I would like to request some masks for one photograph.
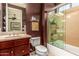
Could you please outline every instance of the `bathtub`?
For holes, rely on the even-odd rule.
[[[61,49],[54,46],[53,45],[47,44],[47,48],[48,48],[48,54],[49,56],[76,56],[79,55],[79,47],[75,47],[76,46],[68,45],[67,43],[65,47],[66,49],[64,50],[64,49]],[[71,51],[70,53],[69,51]],[[73,52],[71,53],[71,52]]]

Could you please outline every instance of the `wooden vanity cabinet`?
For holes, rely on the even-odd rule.
[[[0,56],[14,56],[14,49],[10,48],[8,49],[4,49],[0,50]]]
[[[12,40],[0,42],[0,56],[25,56],[29,55],[30,51],[29,39],[31,38],[24,38],[20,39]]]
[[[10,41],[6,41],[0,42],[0,49],[10,48],[13,47],[14,42],[13,44],[13,42],[15,41],[11,40]]]
[[[25,45],[21,45],[23,46],[19,46],[14,48],[15,52],[15,55],[18,56],[24,55],[29,53],[28,49],[29,50],[27,47],[29,46]]]
[[[24,45],[28,45],[29,43],[29,39],[28,41],[29,38],[26,39],[26,38],[21,39],[23,40],[19,39],[14,41],[14,46]]]

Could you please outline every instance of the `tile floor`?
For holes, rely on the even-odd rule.
[[[35,54],[36,56],[35,51],[34,51],[30,53],[30,56],[35,56]]]
[[[30,53],[30,56],[38,56],[34,53],[36,52],[34,51]],[[48,53],[48,56],[52,56],[51,53]]]

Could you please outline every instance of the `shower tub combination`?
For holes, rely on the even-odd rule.
[[[47,29],[47,32],[48,36],[47,34],[48,38],[48,42],[47,47],[49,51],[49,55],[56,55],[60,56],[58,55],[63,56],[61,55],[66,56],[68,55],[69,56],[74,56],[79,55],[79,36],[78,38],[79,32],[79,27],[78,29],[79,23],[79,19],[78,21],[79,17],[79,10],[78,12],[79,8],[79,4],[74,4],[76,3],[70,4],[72,3],[68,4],[61,4],[52,9],[49,13],[48,11]]]

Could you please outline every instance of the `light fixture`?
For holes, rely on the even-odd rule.
[[[37,20],[33,15],[31,18],[31,21],[36,21]]]

